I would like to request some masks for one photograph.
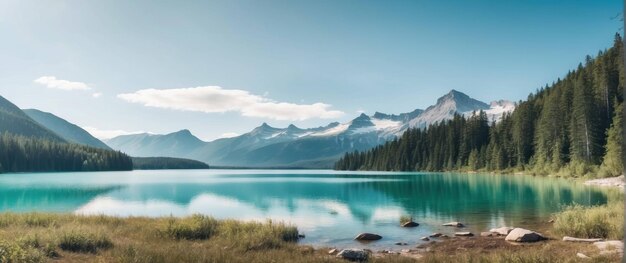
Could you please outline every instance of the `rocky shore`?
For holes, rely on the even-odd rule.
[[[617,187],[623,189],[624,189],[626,183],[624,175],[619,176],[615,177],[604,178],[589,180],[584,182],[585,185],[590,185],[606,187]]]
[[[600,238],[584,238],[568,237],[558,238],[546,236],[533,230],[503,226],[499,228],[494,228],[476,235],[470,231],[455,232],[451,235],[435,233],[420,239],[429,242],[419,244],[412,248],[403,248],[399,249],[393,248],[374,251],[368,249],[356,248],[341,249],[333,248],[328,248],[328,255],[351,261],[363,262],[373,259],[387,259],[391,257],[398,257],[414,259],[419,259],[441,253],[448,255],[471,252],[478,253],[505,251],[522,251],[526,249],[533,250],[555,247],[574,255],[579,259],[589,259],[601,257],[601,260],[608,259],[619,260],[623,255],[623,242],[619,240],[604,240]],[[382,235],[370,233],[361,233],[354,239],[358,241],[383,239]],[[457,222],[450,222],[442,225],[462,228],[464,224]],[[410,244],[402,243],[401,245],[405,246]]]

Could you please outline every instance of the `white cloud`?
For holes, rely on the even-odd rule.
[[[43,76],[34,80],[34,82],[45,86],[48,88],[66,90],[87,90],[91,89],[86,83],[70,81],[66,80],[58,79],[54,76]]]
[[[221,138],[230,138],[239,136],[240,134],[232,132],[227,132],[222,134],[218,137]]]
[[[96,92],[92,94],[92,97],[96,98],[100,98],[98,97],[102,96],[102,93],[100,92]]]
[[[136,134],[145,133],[147,132],[141,131],[135,131],[113,130],[101,130],[97,128],[88,126],[86,127],[81,127],[95,137],[102,140],[110,139],[118,136],[125,135]]]
[[[283,102],[279,102],[257,95],[252,94],[247,91],[232,89],[226,89],[216,86],[204,86],[202,87],[172,89],[146,89],[137,91],[133,93],[119,94],[118,97],[129,102],[143,104],[144,106],[188,111],[194,111],[210,113],[237,112],[244,116],[267,118],[279,120],[304,120],[314,118],[330,119],[339,117],[344,114],[342,111],[330,110],[331,105],[323,103],[303,104],[298,104]]]

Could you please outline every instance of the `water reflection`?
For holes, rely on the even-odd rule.
[[[235,171],[204,170],[200,171],[152,171],[0,175],[0,211],[72,211],[82,214],[104,214],[122,216],[181,216],[197,213],[207,214],[220,218],[232,218],[244,220],[263,220],[267,218],[290,222],[309,233],[306,242],[337,245],[350,244],[353,234],[362,231],[382,231],[393,238],[380,243],[397,241],[409,232],[416,236],[437,230],[442,221],[457,220],[467,223],[471,228],[480,229],[503,225],[526,225],[544,219],[564,205],[575,202],[586,205],[606,203],[606,195],[599,189],[573,184],[565,180],[524,176],[505,176],[478,174],[386,173],[354,173],[322,171]],[[397,228],[398,217],[408,213],[423,225],[419,228],[411,230]]]

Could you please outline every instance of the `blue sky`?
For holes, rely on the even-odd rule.
[[[426,107],[452,88],[486,102],[498,99],[520,100],[536,89],[562,76],[589,55],[609,47],[622,22],[613,18],[624,8],[621,0],[585,1],[354,1],[348,0],[282,1],[25,1],[1,0],[0,5],[0,94],[23,108],[35,108],[53,113],[102,135],[111,134],[102,131],[146,131],[163,134],[186,128],[207,141],[227,134],[244,133],[264,122],[280,127],[293,123],[301,127],[311,127],[354,118],[360,111],[398,113]]]

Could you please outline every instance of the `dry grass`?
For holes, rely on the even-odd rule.
[[[184,218],[145,218],[141,217],[121,218],[102,216],[79,216],[67,214],[33,213],[27,214],[0,213],[0,262],[130,262],[134,263],[149,262],[331,262],[346,262],[327,254],[325,249],[316,250],[310,247],[297,245],[298,231],[294,226],[268,221],[264,223],[229,220],[216,220],[210,217],[197,215]],[[422,252],[423,257],[417,262],[616,262],[620,260],[615,256],[599,256],[589,244],[574,244],[557,241],[551,241],[528,246],[515,246],[501,240],[478,237],[469,239],[453,239],[433,245],[430,252]],[[371,262],[415,262],[417,259],[394,255],[372,257]],[[594,257],[592,261],[581,261],[575,256],[578,251]]]

